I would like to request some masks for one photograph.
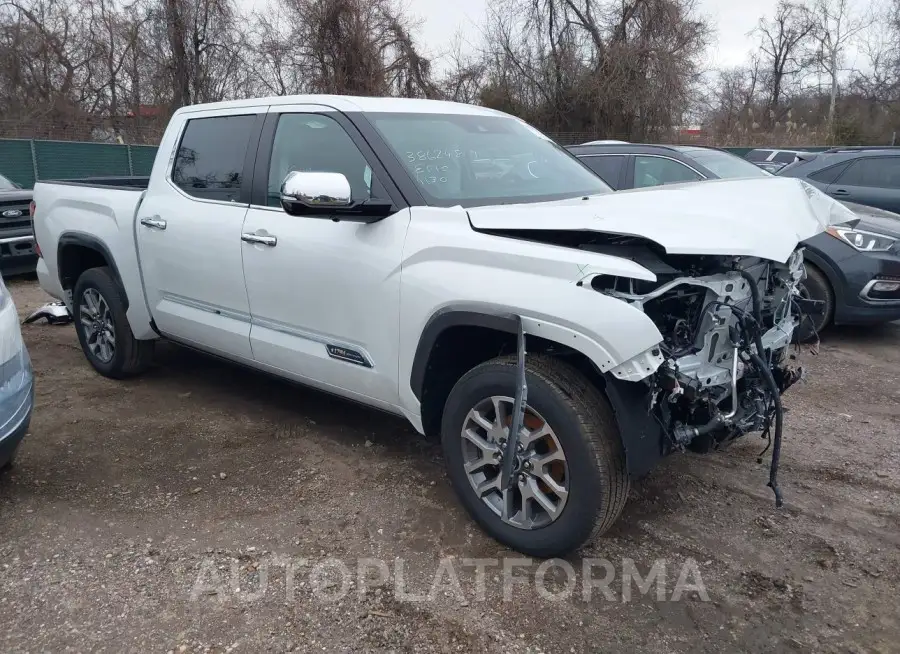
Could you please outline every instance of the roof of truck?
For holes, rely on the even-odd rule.
[[[311,94],[309,95],[277,96],[262,98],[255,98],[186,106],[178,110],[177,114],[273,105],[294,105],[298,104],[326,106],[344,112],[450,113],[455,114],[490,115],[507,115],[500,112],[483,107],[468,104],[445,101],[414,98],[347,96],[336,95]]]

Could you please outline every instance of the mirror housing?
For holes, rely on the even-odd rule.
[[[290,215],[332,219],[336,222],[341,221],[368,223],[376,222],[396,211],[392,203],[372,199],[361,202],[353,203],[351,187],[344,174],[329,172],[310,172],[290,171],[283,181],[280,195],[282,208]]]
[[[290,215],[308,215],[322,212],[327,213],[334,210],[351,206],[351,187],[344,174],[331,172],[310,172],[290,171],[283,181],[281,188],[281,203],[284,210]]]

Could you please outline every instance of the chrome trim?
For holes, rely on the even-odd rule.
[[[681,165],[689,169],[700,176],[700,181],[708,179],[706,175],[703,174],[692,166],[672,157],[658,154],[634,153],[629,153],[634,157],[647,157],[665,159]],[[677,182],[681,184],[685,182]]]
[[[34,235],[29,235],[27,236],[10,237],[4,238],[0,238],[0,244],[12,244],[26,242],[34,242]]]
[[[304,172],[293,170],[288,172],[281,185],[280,192],[282,203],[296,203],[309,207],[334,208],[341,208],[350,206],[352,201],[350,184],[344,174],[332,172]]]
[[[234,201],[215,200],[196,197],[185,192],[167,176],[166,181],[172,189],[173,189],[184,198],[192,201],[209,204],[225,206],[247,208],[247,204]]]
[[[871,298],[867,295],[876,283],[883,282],[892,283],[890,282],[900,283],[900,280],[892,280],[875,278],[868,282],[859,293],[859,297],[867,302],[874,303],[884,303],[888,304],[893,303],[900,303],[900,299]]]
[[[279,321],[263,318],[251,317],[251,325],[260,327],[313,342],[321,344],[326,347],[326,351],[331,356],[327,349],[330,346],[351,350],[359,354],[366,362],[366,367],[370,368],[374,368],[371,356],[361,347],[357,344],[340,341],[312,332],[300,329]],[[353,363],[360,365],[358,361]]]
[[[273,247],[277,245],[277,237],[273,235],[263,235],[252,233],[242,233],[241,237],[241,241],[253,244],[258,244]]]
[[[225,308],[171,293],[163,293],[161,298],[181,305],[229,318],[255,326],[323,345],[326,349],[326,354],[332,358],[336,358],[328,350],[328,346],[352,351],[358,353],[365,363],[363,364],[358,361],[351,361],[357,365],[362,365],[370,369],[374,369],[374,365],[371,355],[358,344],[334,339],[330,337],[300,329],[280,321],[252,316],[246,313]]]
[[[161,299],[170,301],[185,306],[246,323],[250,323],[251,319],[250,314],[208,303],[171,293],[163,292],[161,295]]]
[[[165,230],[167,226],[167,222],[159,217],[158,214],[154,216],[140,219],[140,224],[151,228],[161,230]]]

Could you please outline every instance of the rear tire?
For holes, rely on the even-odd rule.
[[[806,317],[797,329],[797,336],[800,342],[808,342],[812,340],[831,324],[834,312],[834,293],[826,276],[817,268],[808,262],[805,266],[807,276],[802,282],[800,288],[801,294],[808,299],[822,301],[824,305],[823,313]]]
[[[499,487],[499,465],[488,464],[473,473],[495,448],[502,450],[497,437],[508,435],[511,410],[496,407],[510,406],[516,388],[516,356],[496,358],[472,369],[456,383],[445,404],[442,423],[442,445],[449,478],[464,507],[491,537],[522,553],[543,558],[565,555],[608,529],[616,521],[626,502],[630,485],[618,428],[607,399],[583,374],[565,362],[544,355],[526,358],[528,393],[525,427],[529,441],[537,434],[550,432],[552,439],[527,446],[542,448],[531,459],[526,449],[522,459],[535,462],[508,492],[510,501]],[[546,509],[548,498],[557,508],[555,515]],[[473,436],[482,438],[471,455]],[[558,461],[557,447],[564,461]],[[544,496],[538,502],[536,490]],[[539,463],[552,458],[551,464]],[[545,517],[535,518],[543,510]]]
[[[126,295],[108,267],[97,267],[85,271],[77,280],[73,294],[73,317],[80,344],[87,359],[99,374],[116,379],[121,379],[136,375],[147,369],[152,361],[154,341],[135,339],[126,315]]]

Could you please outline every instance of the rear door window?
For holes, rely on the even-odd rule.
[[[857,159],[838,179],[840,185],[892,189],[900,189],[900,157],[872,157]]]
[[[773,150],[751,150],[746,156],[746,160],[753,162],[760,162],[767,161],[769,156],[772,154]]]
[[[606,183],[611,187],[617,191],[620,187],[620,175],[626,159],[625,155],[585,155],[579,158],[585,164]]]
[[[777,163],[787,164],[794,162],[796,158],[796,154],[793,152],[778,152],[771,160]]]
[[[847,168],[851,162],[843,162],[838,164],[828,167],[810,174],[808,177],[813,180],[825,184],[830,184],[836,181],[838,178]]]
[[[199,199],[235,202],[239,199],[243,178],[245,157],[256,119],[256,115],[237,115],[193,119],[188,121],[177,151],[171,175],[172,182],[186,193]]]
[[[703,179],[698,173],[685,165],[675,160],[663,157],[640,155],[635,155],[635,159],[634,188],[642,188],[675,183],[697,181]]]

